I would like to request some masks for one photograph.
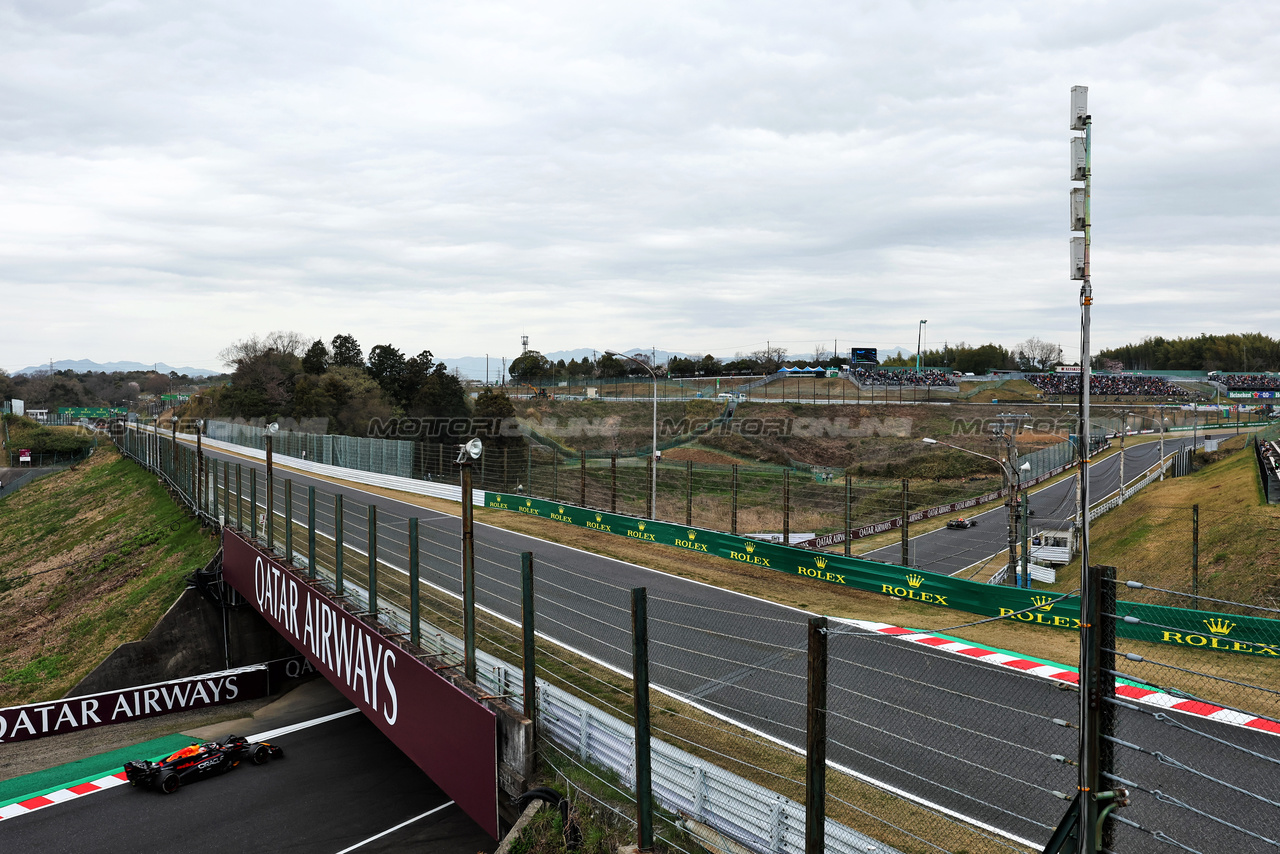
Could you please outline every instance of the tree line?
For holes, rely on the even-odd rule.
[[[396,418],[456,418],[470,414],[463,382],[427,349],[410,356],[392,344],[374,345],[366,354],[354,335],[338,334],[327,343],[321,339],[310,339],[294,332],[274,332],[263,338],[255,336],[231,344],[219,356],[232,369],[227,384],[209,389],[185,408],[184,415],[252,419],[329,419],[329,432],[350,435],[366,435],[371,423]]]

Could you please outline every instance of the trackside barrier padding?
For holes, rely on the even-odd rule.
[[[488,492],[486,506],[625,537],[642,543],[669,546],[814,580],[906,599],[932,606],[987,616],[1008,616],[1035,627],[1079,630],[1080,601],[1076,595],[1059,599],[1050,592],[987,584],[901,566],[732,536],[725,533],[596,511],[524,496]],[[1280,621],[1262,618],[1131,602],[1119,601],[1119,617],[1138,620],[1117,620],[1117,633],[1120,637],[1280,660]]]

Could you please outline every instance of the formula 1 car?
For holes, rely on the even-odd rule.
[[[282,747],[265,742],[250,742],[241,736],[229,735],[223,741],[195,742],[160,761],[136,760],[125,763],[124,769],[130,785],[155,788],[166,794],[174,793],[182,785],[231,770],[246,759],[256,765],[261,765],[273,758],[284,758]]]
[[[950,520],[945,524],[948,529],[966,529],[977,526],[977,520],[961,518]]]

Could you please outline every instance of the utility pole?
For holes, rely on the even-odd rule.
[[[1008,561],[1006,569],[1006,583],[1018,586],[1018,546],[1020,475],[1017,465],[1016,435],[1022,421],[1030,418],[1029,414],[1000,413],[999,417],[1002,423],[998,431],[993,435],[993,439],[1003,440],[1005,457],[1003,467],[1008,483],[1008,494],[1006,502],[1008,513]]]
[[[1130,413],[1124,410],[1121,414],[1120,447],[1120,460],[1119,464],[1120,474],[1120,483],[1119,500],[1122,505],[1125,498],[1125,442],[1127,434],[1127,418]]]

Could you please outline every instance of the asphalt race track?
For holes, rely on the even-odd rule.
[[[1067,806],[1052,793],[1075,791],[1075,769],[1052,761],[1052,754],[1075,755],[1075,732],[1053,723],[1053,719],[1077,720],[1078,695],[1042,679],[880,636],[871,638],[838,632],[832,636],[830,761],[1016,838],[1043,844]],[[803,750],[806,613],[505,530],[477,524],[477,604],[516,621],[519,614],[519,552],[535,552],[538,632],[624,672],[630,668],[629,589],[642,585],[649,590],[652,685]],[[1267,778],[1280,760],[1280,739],[1201,719],[1187,719],[1197,730],[1244,742],[1266,759],[1224,750],[1205,739],[1161,723],[1142,712],[1121,711],[1121,729],[1126,740],[1166,753],[1207,773],[1242,782]],[[373,502],[383,520],[411,516],[420,518],[423,580],[458,594],[460,519],[359,490],[347,487],[346,543],[360,549],[366,541],[359,502]],[[1261,811],[1226,788],[1189,784],[1170,777],[1154,759],[1127,758],[1125,769],[1167,793],[1275,839],[1280,837],[1280,810]],[[1197,850],[1270,851],[1271,847],[1166,802],[1138,794],[1128,816]],[[1001,509],[986,515],[978,528],[921,537],[939,562],[966,536],[990,537],[994,545],[978,545],[957,560],[953,572],[1003,548]],[[1038,492],[1040,518],[1069,518],[1075,500],[1070,481]],[[332,493],[336,485],[292,471],[295,512],[304,512],[306,486]],[[1156,444],[1129,448],[1125,476],[1137,477],[1156,460]],[[1092,467],[1092,493],[1099,498],[1114,488],[1119,465],[1104,463]],[[1124,852],[1168,850],[1166,845],[1137,832],[1125,831]],[[404,544],[383,536],[378,556],[394,565],[405,566]],[[332,525],[319,513],[320,527]]]
[[[991,509],[971,515],[980,522],[975,528],[952,530],[942,529],[911,538],[908,547],[911,566],[952,575],[1007,549],[1008,516],[1006,506],[1000,501]],[[1034,513],[1033,527],[1047,526],[1056,523],[1063,528],[1069,527],[1075,515],[1076,476],[1072,474],[1055,484],[1031,493],[1031,507]],[[1118,452],[1090,466],[1090,503],[1095,504],[1118,488],[1120,476],[1120,456]],[[1125,485],[1130,486],[1141,478],[1159,459],[1159,442],[1149,442],[1125,447]],[[865,558],[897,564],[902,556],[900,544],[862,554]],[[1166,455],[1192,444],[1192,438],[1169,439],[1165,443]],[[1198,437],[1198,445],[1203,443],[1203,437]]]
[[[450,801],[448,797],[363,716],[357,713],[284,735],[274,741],[284,748],[286,757],[258,767],[246,763],[221,776],[195,782],[171,795],[122,785],[0,822],[0,851],[60,854],[118,854],[122,852],[181,852],[193,854],[225,854],[229,852],[299,852],[337,854],[433,810],[439,810],[357,848],[363,854],[411,850],[468,854],[494,848],[494,841]]]

